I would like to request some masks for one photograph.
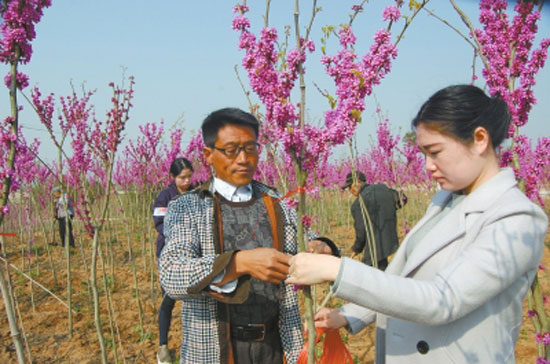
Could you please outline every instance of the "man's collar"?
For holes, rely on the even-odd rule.
[[[213,191],[218,193],[227,200],[235,202],[244,202],[249,201],[252,197],[252,187],[250,183],[244,186],[236,186],[214,176],[213,181]]]

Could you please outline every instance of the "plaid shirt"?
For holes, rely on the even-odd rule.
[[[220,255],[216,253],[214,230],[214,205],[211,184],[206,184],[169,203],[167,214],[164,221],[164,232],[166,244],[162,251],[159,262],[160,281],[167,294],[173,298],[182,300],[182,323],[183,333],[180,363],[198,364],[223,363],[227,360],[222,356],[220,348],[232,344],[221,341],[227,339],[220,336],[220,321],[219,302],[207,293],[208,287],[197,294],[193,293],[193,288],[217,275],[215,264]],[[279,303],[279,329],[281,341],[287,364],[292,364],[296,362],[303,345],[300,318],[296,294],[292,285],[286,285],[282,282],[280,291],[281,295]],[[297,254],[296,231],[296,216],[294,211],[287,208],[283,202],[281,206],[284,236],[283,252],[290,254]],[[252,181],[252,190],[278,198],[274,191],[256,181]]]

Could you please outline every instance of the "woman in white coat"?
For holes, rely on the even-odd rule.
[[[541,258],[548,221],[542,210],[528,199],[517,187],[513,170],[499,168],[495,150],[507,136],[510,120],[509,109],[503,100],[486,96],[482,90],[473,86],[460,85],[448,87],[437,92],[422,106],[413,122],[418,144],[426,159],[426,167],[442,188],[433,198],[425,215],[405,238],[385,272],[380,271],[351,259],[305,253],[292,257],[287,283],[310,284],[331,281],[334,295],[352,302],[338,309],[322,309],[315,315],[316,327],[345,328],[355,334],[373,321],[377,321],[376,364],[413,363],[515,363],[514,350],[522,319],[522,302],[534,278]]]

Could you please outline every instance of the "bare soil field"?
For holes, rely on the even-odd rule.
[[[27,360],[31,358],[33,363],[68,363],[91,364],[101,363],[101,357],[87,285],[88,284],[79,244],[72,250],[72,275],[74,316],[72,338],[68,333],[68,317],[67,308],[52,296],[34,285],[32,291],[27,279],[10,269],[12,283],[15,287],[17,303],[28,345]],[[120,243],[113,244],[112,266],[106,265],[106,282],[102,279],[100,263],[98,269],[101,303],[101,315],[110,363],[115,363],[114,348],[116,344],[118,363],[155,363],[158,338],[157,327],[157,311],[161,301],[158,276],[151,277],[151,256],[139,250],[144,246],[143,242],[137,242],[134,248],[137,277],[144,326],[140,328],[136,293],[133,287],[133,277],[126,244]],[[42,242],[37,244],[39,254],[32,257],[33,265],[31,273],[35,280],[66,302],[66,286],[64,249],[59,246],[49,246],[57,273],[57,285],[54,280]],[[371,326],[358,335],[352,336],[342,331],[346,343],[357,363],[373,363],[374,351],[374,327]],[[527,302],[524,306],[524,320],[519,341],[516,347],[517,364],[535,363],[537,354],[533,323],[527,316]],[[4,310],[0,328],[0,363],[16,363],[16,356]],[[175,364],[178,358],[182,330],[179,317],[179,302],[174,310],[169,343]],[[343,243],[343,253],[349,256],[352,233],[348,227],[340,226],[332,229],[334,239]],[[11,263],[20,268],[31,260],[21,257],[21,253],[12,253],[7,256]],[[111,288],[113,333],[109,320],[104,284]],[[547,271],[540,270],[539,275],[544,292],[550,292],[550,283]],[[327,285],[319,285],[315,291],[319,303],[328,290]],[[541,265],[550,267],[550,252],[546,248]],[[343,304],[339,299],[331,298],[329,306]],[[89,252],[89,247],[85,246],[84,251]],[[153,295],[152,281],[155,289]]]

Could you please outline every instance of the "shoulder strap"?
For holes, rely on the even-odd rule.
[[[263,194],[263,199],[268,215],[270,222],[272,233],[273,243],[273,247],[277,250],[282,251],[282,245],[280,242],[280,236],[278,226],[279,226],[275,210],[275,204],[279,202],[267,194]]]
[[[223,235],[223,222],[221,214],[221,207],[219,199],[216,195],[213,196],[214,214],[214,236],[218,243],[215,247],[218,254],[223,254],[224,250]]]

